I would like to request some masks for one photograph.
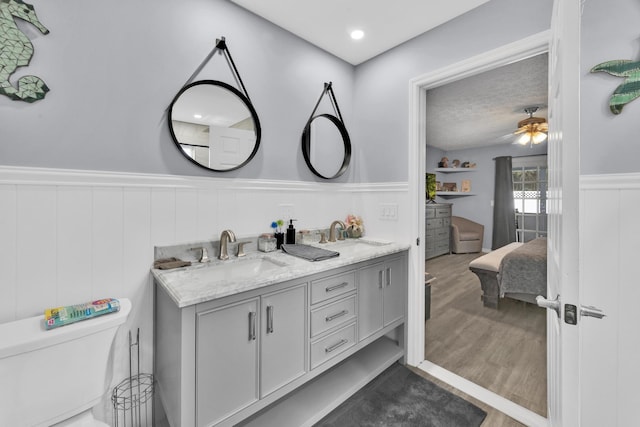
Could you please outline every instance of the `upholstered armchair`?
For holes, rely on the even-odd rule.
[[[476,253],[482,251],[484,229],[483,225],[462,217],[452,216],[451,221],[451,249],[453,253]]]

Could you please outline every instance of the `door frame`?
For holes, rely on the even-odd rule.
[[[410,254],[409,287],[408,301],[424,301],[424,282],[425,264],[424,260],[425,212],[426,134],[426,91],[430,89],[525,59],[548,51],[551,38],[551,30],[547,30],[440,69],[412,78],[409,83],[409,121],[408,170],[409,206],[411,230],[411,236],[416,236],[416,244]],[[410,365],[422,367],[458,388],[465,388],[469,394],[513,417],[531,425],[547,425],[547,420],[495,394],[472,383],[456,380],[461,378],[425,360],[425,341],[424,304],[410,303],[408,309],[408,328],[407,361]]]

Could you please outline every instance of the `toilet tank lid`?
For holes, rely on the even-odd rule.
[[[119,297],[120,305],[120,311],[89,319],[50,330],[45,330],[44,315],[36,316],[11,322],[0,324],[0,359],[54,345],[95,333],[118,326],[125,322],[131,309],[131,303],[129,299]]]

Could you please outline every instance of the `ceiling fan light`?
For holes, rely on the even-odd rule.
[[[525,145],[529,144],[531,140],[530,135],[530,133],[526,132],[527,133],[523,133],[515,142],[521,145]]]
[[[516,130],[515,134],[523,134],[515,142],[522,145],[532,144],[538,144],[546,140],[547,136],[546,132],[548,129],[548,125],[546,119],[538,117],[533,117],[533,113],[537,111],[539,107],[529,107],[525,109],[525,113],[529,114],[529,117],[518,122],[518,130]]]
[[[537,144],[541,143],[547,139],[547,134],[546,134],[542,132],[535,132],[531,137],[533,144]]]

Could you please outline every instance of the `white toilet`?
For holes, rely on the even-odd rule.
[[[119,326],[125,322],[131,309],[131,302],[127,299],[120,299],[120,311],[50,330],[45,330],[43,316],[38,316],[8,323],[0,324],[0,426],[50,426],[58,424],[62,426],[106,426],[93,418],[92,407],[101,401],[109,386],[107,377],[112,343]]]

